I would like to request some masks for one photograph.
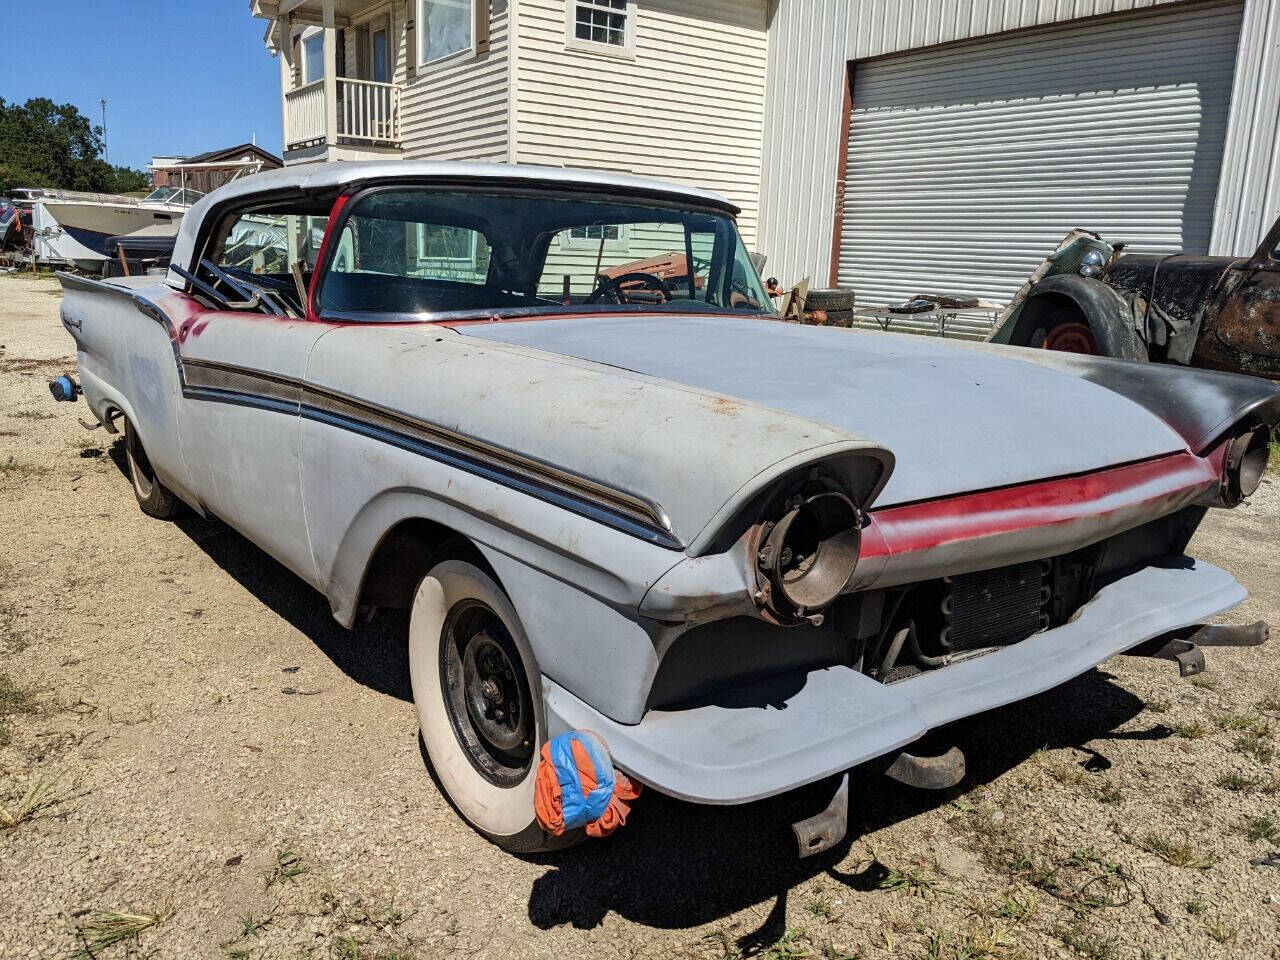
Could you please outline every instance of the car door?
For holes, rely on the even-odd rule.
[[[298,462],[299,408],[308,354],[327,326],[304,319],[273,315],[250,309],[209,309],[190,296],[191,312],[178,329],[178,349],[184,377],[184,399],[179,418],[182,445],[193,482],[208,510],[235,528],[311,584],[316,582],[304,515]],[[245,233],[244,223],[229,226],[231,242],[222,243],[217,265],[273,275],[282,257],[286,263],[318,244],[297,241],[297,236],[323,230],[322,218],[293,217],[285,226],[288,236],[273,235],[269,240],[287,248],[276,252],[254,248],[246,255],[246,244],[234,236]],[[264,224],[250,223],[255,231]]]
[[[1280,374],[1280,222],[1279,220],[1254,257],[1237,269],[1237,275],[1227,279],[1229,294],[1212,319],[1212,336],[1228,349],[1241,352],[1240,363],[1245,372],[1261,373],[1273,376]]]

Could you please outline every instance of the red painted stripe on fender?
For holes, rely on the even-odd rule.
[[[1086,519],[1192,491],[1205,492],[1219,483],[1219,472],[1210,460],[1185,452],[1075,477],[1040,482],[872,511],[863,536],[862,557],[875,557],[927,550],[945,544]]]

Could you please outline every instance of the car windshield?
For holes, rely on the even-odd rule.
[[[170,186],[157,187],[140,202],[147,203],[193,204],[205,195],[201,192],[188,188],[178,188]]]
[[[320,310],[355,319],[386,319],[386,314],[447,317],[652,310],[695,312],[773,313],[773,308],[730,216],[717,210],[619,199],[515,192],[469,192],[400,188],[374,192],[356,200],[340,226],[319,292]]]

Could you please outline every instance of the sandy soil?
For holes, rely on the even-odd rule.
[[[796,861],[786,823],[822,807],[829,784],[739,809],[704,809],[647,794],[620,835],[551,856],[516,858],[487,843],[456,818],[424,769],[407,689],[401,620],[385,615],[349,634],[331,621],[325,601],[228,528],[197,520],[161,523],[138,512],[114,437],[79,426],[84,407],[50,403],[45,380],[72,366],[53,281],[0,277],[0,711],[0,804],[13,815],[30,789],[50,788],[53,802],[0,835],[0,958],[58,957],[141,927],[101,956],[208,957],[857,957],[1280,957],[1280,866],[1261,861],[1280,852],[1280,662],[1271,648],[1210,651],[1210,672],[1196,682],[1180,681],[1170,663],[1118,658],[1050,694],[969,721],[950,731],[971,761],[967,782],[947,795],[912,792],[868,773],[854,776],[851,838],[827,857]],[[1280,478],[1273,478],[1250,506],[1210,517],[1192,551],[1235,572],[1253,596],[1227,619],[1280,621]]]

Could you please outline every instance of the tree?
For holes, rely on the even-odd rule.
[[[96,127],[72,104],[56,104],[48,98],[32,98],[22,105],[8,103],[0,97],[0,191],[25,186],[105,192],[123,192],[143,189],[149,184],[146,175],[137,170],[108,164],[101,156],[103,146],[100,127]]]

